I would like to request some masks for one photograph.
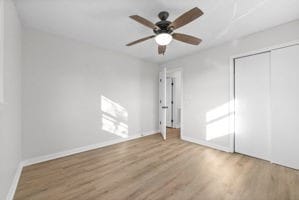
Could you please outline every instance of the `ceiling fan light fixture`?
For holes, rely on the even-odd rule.
[[[163,46],[167,45],[171,42],[173,38],[171,34],[165,33],[161,33],[155,36],[155,40],[157,44]]]
[[[163,54],[164,56],[167,47],[173,39],[182,42],[193,45],[199,45],[202,40],[199,38],[193,36],[180,33],[174,33],[175,30],[195,20],[204,14],[198,7],[194,7],[194,8],[184,13],[178,17],[173,21],[167,21],[169,14],[167,11],[163,11],[158,14],[158,16],[161,21],[154,23],[138,15],[134,15],[130,16],[130,18],[143,25],[151,29],[154,33],[153,35],[142,38],[134,41],[130,43],[126,44],[126,46],[131,46],[148,40],[155,37],[155,40],[158,45],[158,53],[159,55]]]

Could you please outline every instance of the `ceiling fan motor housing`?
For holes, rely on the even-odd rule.
[[[161,11],[158,15],[159,18],[163,21],[167,20],[168,16],[169,18],[169,13],[166,11]]]
[[[169,15],[169,13],[165,11],[159,12],[158,17],[162,20],[158,22],[154,25],[156,25],[161,29],[155,29],[153,30],[155,34],[166,33],[170,34],[174,31],[173,30],[168,28],[171,23],[170,21],[167,21],[167,19]]]

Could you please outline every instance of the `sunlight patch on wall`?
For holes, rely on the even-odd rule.
[[[121,122],[119,122],[112,118],[104,114],[102,116],[102,128],[103,130],[114,134],[123,138],[127,138],[128,136],[128,126],[125,124]]]
[[[128,119],[128,113],[126,109],[119,104],[104,96],[101,96],[101,101],[102,121],[102,130],[124,138],[128,138],[128,127],[127,123]]]
[[[218,119],[229,114],[230,110],[229,112],[229,103],[225,103],[225,104],[219,106],[213,109],[206,113],[206,122],[210,122],[214,120]]]
[[[101,108],[102,112],[106,113],[113,117],[119,119],[117,120],[127,121],[128,119],[128,113],[126,109],[119,104],[111,100],[104,96],[101,96]]]
[[[231,134],[232,128],[234,125],[233,121],[230,120],[231,115],[234,111],[234,103],[232,102],[228,102],[213,109],[206,113],[206,120],[207,124],[206,127],[206,140],[210,140],[221,137]]]
[[[217,138],[222,137],[229,134],[229,116],[222,118],[211,123],[207,124],[206,129],[206,140],[209,140],[207,141]]]

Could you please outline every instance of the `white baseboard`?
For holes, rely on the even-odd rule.
[[[215,149],[227,152],[231,152],[231,149],[229,147],[225,147],[215,144],[211,143],[207,141],[196,139],[184,136],[181,136],[181,139],[186,141],[190,142],[204,146],[205,146]]]
[[[68,150],[47,155],[31,158],[24,161],[23,160],[23,165],[26,166],[27,166],[43,162],[55,159],[60,158],[71,155],[87,151],[99,148],[108,146],[119,143],[135,139],[142,137],[141,135],[133,135],[126,138],[121,138],[103,142],[95,144],[93,144],[81,147]]]
[[[108,141],[95,144],[93,144],[81,147],[68,150],[52,154],[48,155],[41,156],[33,158],[28,159],[24,161],[23,160],[23,165],[26,166],[27,166],[55,159],[71,155],[87,151],[99,148],[108,146],[119,143],[135,139],[157,133],[159,131],[147,131],[141,134],[129,136],[128,138],[121,138]]]
[[[275,164],[283,166],[289,168],[296,170],[299,170],[299,168],[297,166],[288,164],[275,160],[271,160],[271,162],[270,160],[271,164]]]
[[[182,128],[181,127],[180,123],[177,123],[177,125],[176,123],[174,127],[178,129],[178,128]]]
[[[156,134],[160,132],[159,130],[156,130],[152,131],[144,131],[142,134],[142,136],[147,136]]]
[[[15,175],[12,182],[11,186],[6,197],[6,200],[13,200],[15,192],[17,188],[18,183],[22,172],[23,166],[23,162],[20,162],[15,173]]]
[[[130,136],[127,138],[121,138],[108,141],[100,143],[94,144],[89,145],[60,152],[48,155],[41,156],[33,158],[28,159],[21,162],[19,164],[17,169],[11,186],[7,195],[7,196],[6,200],[13,200],[14,195],[20,178],[23,167],[43,162],[75,154],[91,150],[100,148],[127,141],[139,138],[145,136],[152,135],[157,133],[160,132],[156,130],[154,131],[146,131],[141,134],[134,135]]]

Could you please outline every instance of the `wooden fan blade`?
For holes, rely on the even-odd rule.
[[[180,16],[169,25],[168,28],[178,29],[179,28],[193,21],[198,18],[204,14],[199,8],[196,7],[192,9],[185,13]]]
[[[172,35],[173,39],[183,42],[194,45],[199,45],[199,44],[202,40],[193,36],[188,35],[179,33],[175,33],[173,34]]]
[[[166,51],[166,45],[159,45],[158,48],[158,53],[159,55],[163,54],[164,55]]]
[[[126,45],[127,46],[131,46],[138,43],[142,42],[155,37],[155,35],[151,35],[153,36],[150,36],[143,38],[140,39],[132,42]]]
[[[142,24],[143,25],[152,29],[159,29],[159,27],[155,25],[155,24],[148,20],[144,18],[137,15],[133,15],[131,16],[130,17],[130,18]]]

